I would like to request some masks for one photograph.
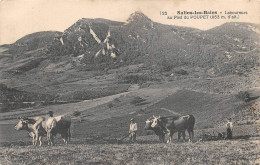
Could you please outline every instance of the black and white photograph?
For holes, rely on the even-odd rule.
[[[0,165],[133,165],[260,165],[260,51],[259,47],[260,31],[260,0],[252,0],[128,0],[0,0]]]

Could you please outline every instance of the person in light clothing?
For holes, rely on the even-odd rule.
[[[233,125],[232,120],[233,119],[229,118],[227,124],[226,123],[227,133],[227,139],[232,139]]]
[[[135,123],[133,117],[130,121],[129,136],[130,141],[135,142],[136,140],[137,125],[137,123]]]

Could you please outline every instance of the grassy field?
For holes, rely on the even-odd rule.
[[[207,165],[214,164],[219,164],[223,165],[228,164],[242,164],[247,165],[259,163],[259,157],[260,153],[259,146],[259,139],[239,140],[212,141],[208,142],[182,143],[174,142],[170,144],[162,144],[157,142],[144,140],[138,138],[139,142],[135,144],[126,143],[124,144],[95,144],[95,145],[83,143],[83,142],[79,144],[59,145],[51,147],[45,145],[41,147],[12,145],[7,147],[0,147],[0,161],[3,164],[27,164],[25,165],[36,164],[100,164],[104,165],[109,164],[152,164],[156,165],[161,164],[203,164]]]
[[[219,164],[223,165],[228,164],[256,164],[260,154],[259,147],[259,143],[260,137],[258,133],[258,129],[259,123],[239,125],[234,125],[234,137],[244,136],[248,139],[238,138],[235,140],[228,140],[199,142],[199,138],[203,131],[213,133],[225,131],[225,128],[216,127],[217,122],[229,116],[237,109],[245,107],[242,103],[231,95],[211,94],[187,90],[181,90],[173,88],[158,89],[152,87],[148,89],[140,89],[134,91],[90,101],[60,105],[47,106],[40,109],[30,110],[28,109],[2,114],[0,126],[0,163],[5,164],[101,164],[199,164]],[[56,139],[57,145],[53,147],[47,146],[45,137],[43,147],[31,146],[30,138],[26,132],[22,131],[17,131],[13,128],[17,121],[16,116],[29,114],[33,116],[33,112],[40,114],[49,110],[52,109],[56,115],[64,113],[72,114],[76,111],[80,112],[79,117],[73,117],[71,130],[72,136],[71,144],[64,146],[60,138]],[[190,143],[176,142],[177,134],[174,135],[174,140],[172,144],[161,144],[153,133],[143,129],[146,119],[152,116],[153,114],[162,116],[171,115],[171,112],[160,109],[167,108],[179,113],[186,114],[190,113],[196,115],[195,136],[195,143]],[[129,119],[134,117],[138,123],[138,144],[131,144],[126,141],[119,145],[116,141],[128,133]],[[211,126],[203,129],[205,125]],[[109,104],[113,105],[109,108]]]

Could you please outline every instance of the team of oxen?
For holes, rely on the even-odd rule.
[[[185,131],[187,130],[189,134],[189,141],[192,141],[194,136],[194,131],[193,131],[195,123],[195,117],[192,115],[184,115],[186,116],[174,115],[176,116],[158,117],[154,116],[147,120],[144,129],[148,130],[152,130],[156,133],[155,134],[159,136],[159,140],[162,142],[165,142],[165,136],[168,135],[168,138],[167,143],[169,143],[172,141],[172,137],[174,133],[178,132],[178,141],[182,135],[184,141],[185,139]]]
[[[42,137],[46,135],[47,135],[48,145],[54,145],[54,136],[58,135],[59,133],[67,145],[69,140],[70,142],[71,133],[70,135],[71,118],[68,116],[57,116],[55,117],[51,117],[47,118],[43,117],[27,118],[21,118],[15,127],[16,130],[26,130],[32,138],[32,141],[33,145],[37,145],[38,141],[40,146],[42,145]]]
[[[66,145],[70,139],[70,131],[71,121],[70,117],[62,116],[55,117],[51,117],[47,118],[42,117],[28,118],[21,118],[17,125],[15,127],[16,130],[26,130],[33,139],[32,141],[33,145],[37,145],[38,141],[40,146],[42,145],[42,137],[47,135],[48,145],[54,145],[54,137],[56,134],[60,134]],[[189,135],[189,141],[193,141],[194,133],[193,131],[195,123],[195,119],[193,115],[176,115],[174,116],[161,117],[154,116],[148,119],[145,123],[144,130],[150,130],[154,131],[157,136],[158,134],[160,142],[165,142],[169,143],[172,141],[172,137],[174,133],[178,132],[178,141],[182,135],[184,141],[186,129]],[[165,137],[168,137],[167,141],[165,141]]]

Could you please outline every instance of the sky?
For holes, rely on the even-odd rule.
[[[0,0],[0,44],[9,44],[14,42],[25,35],[40,31],[46,31],[50,30],[59,31],[63,31],[73,24],[79,19],[84,18],[103,18],[112,20],[125,22],[132,12],[138,11],[142,12],[152,20],[158,22],[165,24],[170,24],[180,26],[192,27],[205,30],[218,26],[226,22],[249,22],[259,24],[260,22],[260,0],[102,0],[104,1],[98,0]],[[172,16],[177,15],[177,11],[205,11],[217,11],[218,13],[228,11],[240,11],[249,13],[245,15],[239,15],[239,19],[183,19],[167,19],[165,15],[160,15],[160,12],[166,11],[168,16]]]

